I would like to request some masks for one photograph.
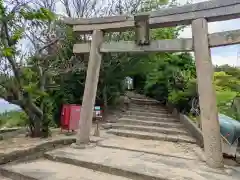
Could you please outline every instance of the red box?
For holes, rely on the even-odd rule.
[[[81,109],[81,106],[79,105],[72,105],[66,104],[62,106],[61,121],[61,130],[71,130],[73,131],[78,129],[79,125]]]

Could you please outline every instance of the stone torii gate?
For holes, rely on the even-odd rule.
[[[227,20],[240,17],[240,0],[214,0],[205,2],[151,12],[137,14],[133,17],[125,16],[119,16],[84,19],[64,19],[65,23],[73,26],[73,31],[79,34],[92,34],[92,39],[91,43],[79,44],[75,44],[72,51],[77,54],[82,53],[90,53],[86,80],[81,114],[80,129],[78,133],[76,145],[86,144],[89,143],[90,132],[92,124],[92,116],[96,95],[100,68],[102,57],[102,53],[117,52],[130,52],[134,53],[151,52],[179,52],[194,51],[195,55],[199,96],[200,102],[202,127],[204,142],[204,147],[207,164],[211,167],[218,168],[223,166],[223,162],[221,142],[215,91],[213,84],[213,66],[211,61],[210,48],[215,47],[240,43],[240,30],[208,34],[208,22]],[[192,38],[188,39],[160,40],[151,41],[149,38],[149,29],[169,27],[180,25],[189,25],[192,24]],[[111,42],[107,43],[103,41],[104,32],[113,32],[126,31],[129,30],[135,30],[136,42],[129,41]]]

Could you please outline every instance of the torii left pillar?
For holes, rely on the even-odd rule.
[[[84,94],[83,99],[81,113],[80,117],[79,130],[77,135],[76,146],[86,145],[86,144],[90,143],[90,136],[92,124],[93,113],[95,102],[99,77],[102,55],[99,50],[100,45],[103,41],[103,32],[100,30],[94,30],[92,36],[91,46],[90,51],[87,73],[85,84]]]

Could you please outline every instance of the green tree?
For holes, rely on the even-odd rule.
[[[46,117],[49,106],[51,103],[45,88],[49,80],[45,71],[41,67],[39,59],[41,59],[43,64],[43,59],[48,59],[42,56],[53,44],[57,43],[58,39],[53,39],[41,47],[39,47],[37,52],[30,58],[26,58],[20,50],[19,46],[24,36],[26,31],[29,26],[39,28],[44,23],[50,22],[55,19],[55,15],[49,11],[43,8],[35,9],[26,3],[18,1],[13,1],[10,6],[8,1],[0,0],[0,34],[1,38],[0,45],[1,71],[0,80],[0,96],[9,102],[17,105],[21,107],[27,115],[29,119],[29,123],[31,131],[31,135],[34,137],[41,136],[47,136],[49,132],[44,120],[49,117]],[[28,62],[30,61],[35,62],[32,66]]]
[[[240,119],[239,108],[240,108],[237,102],[238,102],[240,89],[240,70],[237,68],[232,67],[225,65],[224,66],[216,67],[216,71],[214,74],[214,82],[216,89],[217,98],[217,102],[219,109],[220,112],[225,114],[238,120]]]

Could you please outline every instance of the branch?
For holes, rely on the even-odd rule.
[[[55,39],[49,43],[38,50],[37,52],[39,55],[42,51],[56,43],[61,39],[59,38],[57,38]]]
[[[72,14],[70,9],[69,2],[68,0],[60,0],[61,2],[64,6],[66,10],[67,15],[70,17],[72,17]]]
[[[17,69],[17,65],[13,58],[10,56],[5,57],[7,58],[9,62],[12,67],[13,72],[17,80],[19,88],[20,87],[21,87],[20,73],[18,67]],[[7,23],[4,20],[2,24],[4,32],[4,33],[6,37],[6,40],[4,37],[2,40],[4,48],[5,47],[9,47],[13,46],[11,42],[9,32]]]

